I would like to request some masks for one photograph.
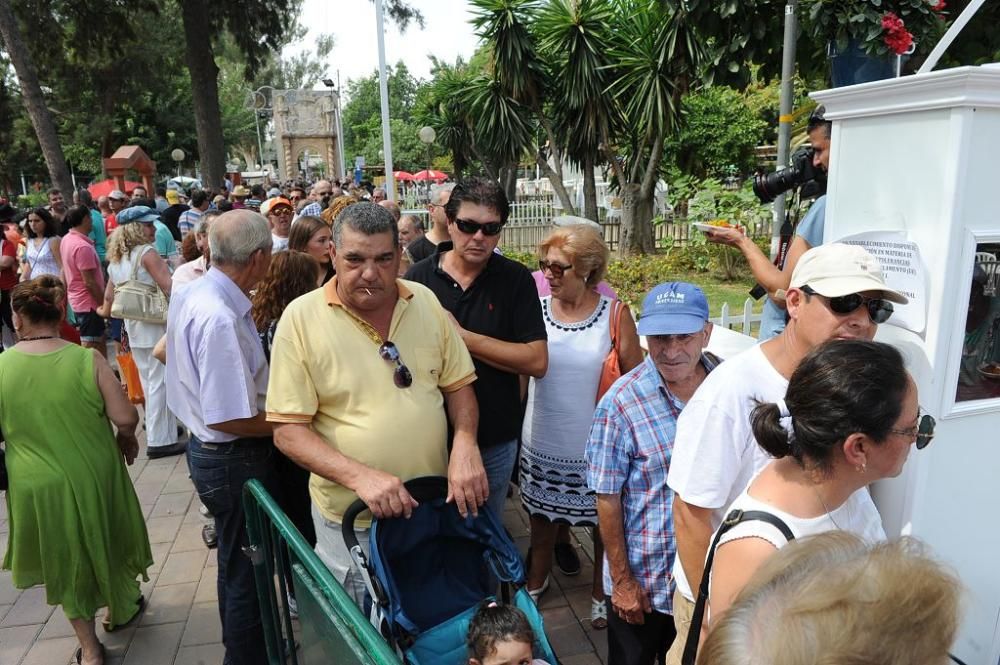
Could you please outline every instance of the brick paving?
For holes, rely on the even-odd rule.
[[[98,635],[107,648],[107,665],[221,665],[224,654],[217,608],[215,552],[207,550],[201,540],[202,517],[183,455],[154,461],[141,456],[129,470],[147,523],[154,561],[148,581],[141,586],[148,603],[142,618],[134,625],[111,634],[104,633],[98,624]],[[0,665],[69,665],[78,644],[72,630],[61,609],[46,604],[43,587],[20,590],[13,588],[9,571],[0,571]],[[585,530],[574,530],[583,563],[580,575],[571,578],[554,571],[551,586],[540,602],[548,636],[562,665],[603,665],[606,659],[606,631],[593,631],[590,626],[591,545]],[[523,554],[528,544],[527,520],[515,500],[509,500],[503,519]],[[0,552],[6,551],[8,525],[5,500],[0,502]]]

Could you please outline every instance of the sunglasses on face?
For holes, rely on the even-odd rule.
[[[402,362],[398,349],[394,343],[386,341],[379,348],[379,354],[385,360],[394,364],[395,366],[393,377],[394,384],[401,389],[409,387],[413,381],[411,372]]]
[[[456,219],[455,224],[462,233],[469,235],[475,235],[479,230],[486,236],[495,236],[501,233],[503,224],[500,222],[491,222],[483,224],[468,220],[462,219]]]
[[[806,284],[800,288],[804,293],[821,297],[827,301],[829,309],[836,314],[847,315],[857,310],[862,305],[866,306],[869,317],[873,323],[880,324],[888,320],[894,311],[892,303],[882,298],[871,298],[858,293],[835,297],[829,297],[819,294]]]
[[[548,271],[556,278],[562,278],[565,272],[572,269],[572,264],[560,264],[556,262],[552,262],[542,259],[540,259],[538,263],[540,270],[544,273]]]
[[[903,429],[894,429],[888,430],[892,433],[914,438],[916,442],[916,448],[919,450],[924,448],[933,440],[936,422],[932,416],[928,414],[923,414],[919,416],[917,427]]]
[[[292,216],[293,212],[292,209],[285,207],[280,208],[271,210],[269,214],[279,217]]]

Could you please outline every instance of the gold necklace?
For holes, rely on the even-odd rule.
[[[812,488],[824,511],[834,525],[838,530],[843,530],[833,517],[831,512],[825,503],[819,491],[815,485],[813,485]]]

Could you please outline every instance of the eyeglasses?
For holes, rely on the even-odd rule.
[[[503,226],[502,222],[491,222],[483,224],[468,220],[462,219],[456,219],[455,224],[462,233],[469,235],[475,235],[479,230],[486,236],[495,236],[500,234]]]
[[[829,297],[819,294],[806,284],[800,288],[806,294],[820,296],[826,300],[830,310],[836,314],[847,315],[857,310],[860,306],[865,305],[870,319],[873,323],[880,324],[888,320],[894,311],[892,303],[882,298],[869,298],[858,293],[834,297]]]
[[[930,414],[923,414],[919,416],[917,427],[903,429],[890,429],[888,432],[915,438],[917,450],[925,448],[933,440],[936,421]]]
[[[269,213],[270,215],[279,216],[292,216],[293,212],[291,208],[283,207],[276,209],[272,209]]]
[[[555,278],[562,278],[565,272],[573,268],[572,264],[567,264],[565,265],[541,259],[538,263],[540,269],[543,273],[546,271],[550,271]]]
[[[394,383],[397,387],[402,389],[411,386],[413,381],[411,372],[402,362],[398,349],[393,342],[388,341],[379,346],[379,354],[386,361],[394,363],[395,367],[393,378]]]

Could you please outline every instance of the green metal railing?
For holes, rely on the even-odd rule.
[[[335,663],[339,665],[400,665],[400,661],[387,643],[368,621],[274,500],[258,481],[252,480],[245,485],[243,494],[250,548],[248,553],[253,563],[268,658],[270,665],[306,665]],[[286,599],[288,595],[286,576],[282,571],[290,571],[297,606],[299,632],[295,631]]]

